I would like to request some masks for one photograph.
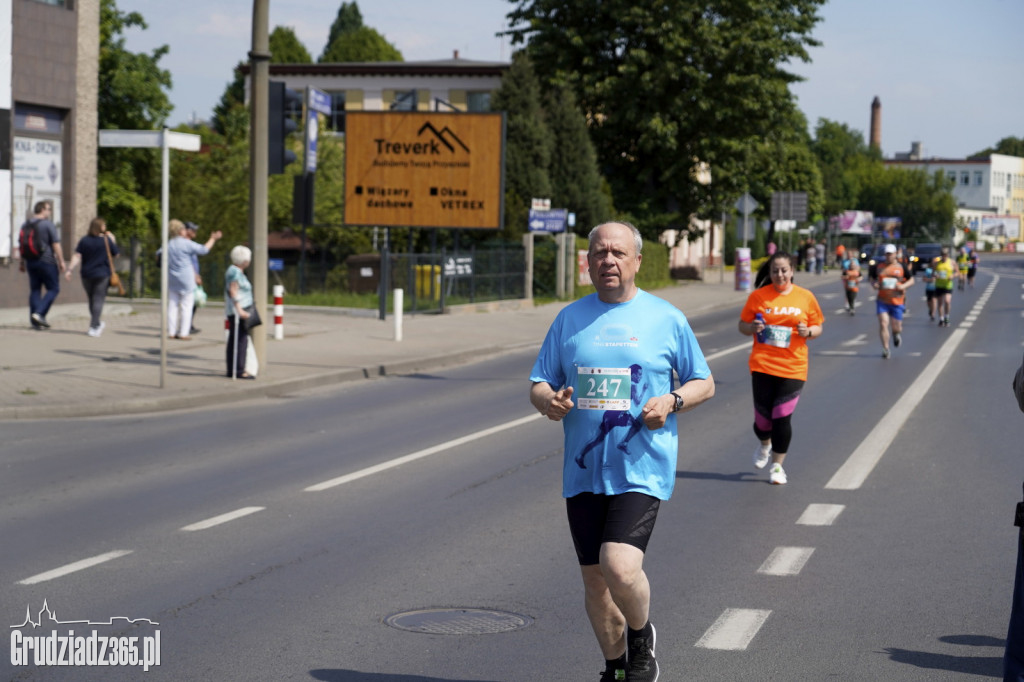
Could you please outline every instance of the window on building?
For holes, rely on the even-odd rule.
[[[396,91],[394,101],[390,107],[391,110],[400,111],[415,111],[417,108],[417,94],[415,90],[407,91]]]
[[[71,5],[72,0],[33,0],[38,3],[63,7],[67,5]]]
[[[344,133],[345,129],[345,92],[332,92],[328,93],[331,99],[331,112],[327,118],[327,129],[339,133]]]
[[[982,171],[974,171],[974,186],[983,186],[983,175]]]
[[[466,99],[466,107],[468,112],[487,112],[491,111],[491,91],[480,91],[474,92],[467,92]]]
[[[956,172],[954,171],[948,171],[947,173],[947,177],[950,182],[951,183],[955,185],[956,183]]]
[[[961,186],[968,186],[970,182],[970,176],[968,171],[961,171],[960,182]]]

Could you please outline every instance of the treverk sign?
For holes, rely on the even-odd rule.
[[[344,221],[346,225],[445,228],[500,229],[503,215],[503,187],[504,113],[349,112],[346,117],[346,171]]]

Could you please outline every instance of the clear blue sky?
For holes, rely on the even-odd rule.
[[[878,95],[882,104],[882,146],[885,156],[909,149],[913,141],[921,141],[926,157],[961,158],[992,145],[1006,136],[1024,137],[1024,51],[1019,48],[1019,30],[1024,24],[1024,0],[833,0],[824,6],[814,36],[824,44],[811,50],[812,64],[795,63],[791,69],[808,80],[792,87],[812,129],[819,118],[842,122],[868,136],[871,100]],[[233,65],[246,59],[251,42],[251,2],[238,0],[116,0],[121,11],[140,11],[150,25],[147,31],[132,30],[127,37],[128,49],[145,52],[162,43],[171,46],[161,65],[171,71],[174,82],[172,124],[210,116],[231,77]],[[365,24],[378,30],[411,61],[451,57],[456,49],[462,58],[486,61],[508,61],[511,49],[507,39],[497,39],[511,5],[505,0],[364,0],[359,5]],[[270,0],[270,26],[290,25],[315,59],[320,53],[342,0]]]

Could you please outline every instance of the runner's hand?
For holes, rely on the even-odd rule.
[[[568,387],[555,392],[545,413],[549,420],[556,421],[560,421],[572,408],[574,404],[571,398],[574,392],[573,387]]]
[[[666,396],[657,396],[649,399],[641,411],[641,418],[649,430],[656,430],[662,428],[665,424],[668,415],[674,405],[674,400],[669,396],[666,401]],[[670,404],[666,405],[670,400]]]

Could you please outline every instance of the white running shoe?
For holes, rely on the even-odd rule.
[[[96,329],[95,337],[99,337],[101,335],[105,327],[106,326],[104,321],[101,321],[99,325]]]
[[[87,332],[87,335],[91,337],[98,337],[99,335],[99,328],[94,327],[90,327]]]
[[[754,466],[758,469],[763,469],[767,464],[770,459],[771,454],[771,450],[770,446],[766,447],[758,446],[755,451],[753,460]]]
[[[770,483],[774,485],[784,485],[788,482],[787,476],[781,464],[774,464],[771,469],[770,474]]]

